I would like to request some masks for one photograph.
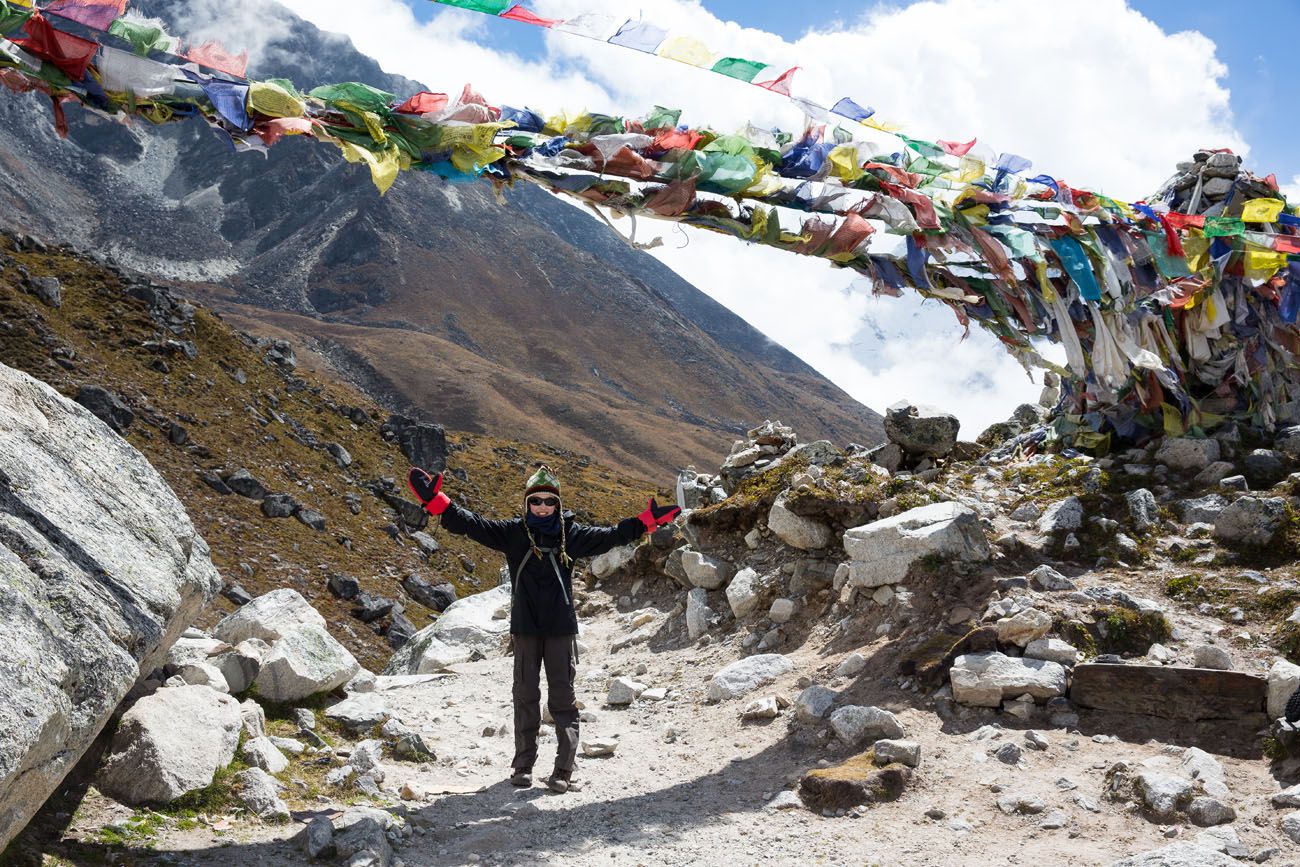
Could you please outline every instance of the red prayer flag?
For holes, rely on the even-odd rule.
[[[945,153],[955,156],[965,156],[973,147],[976,143],[978,139],[973,139],[968,142],[962,143],[951,141],[939,140],[937,143]]]
[[[765,82],[754,82],[758,86],[788,97],[791,95],[790,88],[794,73],[801,67],[792,67],[773,80]]]
[[[563,19],[549,19],[540,17],[519,4],[515,4],[497,17],[513,20],[542,27],[549,28],[564,21]]]
[[[448,94],[423,91],[412,96],[398,107],[396,111],[401,113],[416,114],[423,114],[438,111],[446,107],[449,100]]]
[[[1205,215],[1188,215],[1176,212],[1170,212],[1165,216],[1169,223],[1177,229],[1184,229],[1190,226],[1203,229],[1205,226]]]
[[[44,6],[44,12],[77,22],[98,30],[107,31],[112,22],[123,15],[127,4],[126,0],[53,0]]]
[[[681,131],[673,130],[656,136],[652,145],[653,150],[666,151],[675,149],[694,150],[702,137],[699,133],[692,131]]]
[[[214,41],[208,41],[196,46],[190,46],[182,56],[203,66],[223,72],[242,79],[245,75],[248,59],[248,52],[244,51],[237,55],[232,55],[221,43]]]
[[[86,70],[98,49],[98,43],[78,37],[55,28],[37,11],[24,26],[28,34],[27,38],[14,38],[13,42],[34,55],[48,61],[75,81],[79,81],[84,77]]]

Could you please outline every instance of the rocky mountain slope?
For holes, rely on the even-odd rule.
[[[568,503],[584,520],[607,521],[639,511],[654,488],[575,451],[453,431],[394,417],[355,389],[296,369],[291,348],[239,333],[212,311],[186,302],[166,286],[39,242],[0,237],[0,363],[27,372],[112,419],[124,438],[144,454],[182,500],[226,581],[256,595],[281,586],[297,588],[329,618],[337,637],[366,665],[382,666],[399,635],[424,625],[435,612],[426,586],[450,583],[457,595],[494,585],[498,565],[462,539],[433,540],[421,532],[426,521],[405,490],[404,476],[410,463],[446,464],[450,493],[490,516],[514,513],[519,488],[534,462],[547,461],[576,494]],[[358,617],[359,601],[340,599],[326,589],[331,576],[352,576],[373,604]],[[227,597],[199,620],[208,624],[235,606]]]
[[[68,142],[57,140],[41,99],[9,97],[0,102],[0,225],[95,249],[143,273],[192,283],[190,290],[256,333],[292,333],[355,384],[455,429],[571,445],[610,464],[652,479],[666,466],[717,462],[719,443],[740,433],[755,416],[793,420],[809,435],[868,443],[880,439],[879,417],[647,254],[630,249],[598,220],[532,187],[506,191],[507,204],[498,204],[486,184],[451,185],[433,175],[404,176],[385,198],[376,195],[363,168],[346,164],[330,147],[290,138],[261,156],[232,154],[201,122],[130,128],[77,111]],[[408,95],[419,85],[384,73],[343,39],[321,33],[268,0],[243,0],[240,16],[275,20],[251,73],[287,77],[303,88],[352,78]],[[135,5],[184,33],[195,12],[182,2],[155,0]]]
[[[956,442],[955,418],[901,407],[885,419],[891,442],[871,450],[810,442],[774,422],[755,427],[714,474],[683,474],[676,486],[692,510],[675,525],[593,561],[578,602],[584,625],[577,679],[582,708],[581,789],[561,796],[510,787],[509,659],[504,644],[506,595],[499,588],[460,600],[370,675],[362,672],[341,691],[285,704],[246,691],[241,713],[204,737],[239,739],[213,783],[166,806],[144,804],[105,777],[78,803],[54,802],[12,852],[157,863],[246,865],[368,862],[373,864],[700,863],[958,865],[1055,863],[1128,867],[1294,864],[1300,836],[1300,731],[1275,720],[1300,682],[1296,522],[1300,428],[1267,436],[1231,427],[1208,439],[1168,439],[1100,458],[1031,453],[1044,410],[1026,405],[985,446]],[[189,724],[176,696],[219,695],[194,657],[267,664],[256,648],[230,648],[242,631],[287,634],[312,616],[289,588],[261,598],[176,647],[109,755],[150,754],[173,763],[156,728]]]

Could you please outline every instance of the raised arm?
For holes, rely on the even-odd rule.
[[[487,519],[454,504],[441,490],[443,478],[441,472],[434,477],[421,468],[411,468],[408,474],[408,486],[427,512],[440,517],[443,528],[452,533],[465,536],[491,549],[503,552],[507,550],[511,520],[497,520]]]
[[[574,524],[567,540],[567,553],[576,558],[596,556],[621,545],[629,544],[645,533],[670,523],[681,511],[677,506],[660,507],[653,498],[649,502],[647,509],[637,516],[624,519],[614,526],[602,527]]]

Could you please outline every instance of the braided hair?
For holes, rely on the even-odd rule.
[[[557,499],[556,513],[560,529],[560,557],[565,566],[571,566],[573,561],[567,552],[567,531],[563,513],[563,505],[559,479],[546,464],[540,463],[537,469],[527,480],[523,503],[524,527],[529,539],[533,556],[542,559],[539,541],[527,521],[529,514],[528,498],[535,493],[542,492],[553,494]]]

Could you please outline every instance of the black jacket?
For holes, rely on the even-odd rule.
[[[573,601],[571,570],[560,555],[560,536],[532,532],[543,555],[536,557],[522,517],[504,520],[486,519],[453,503],[441,516],[442,527],[452,533],[466,536],[483,545],[505,554],[512,586],[511,634],[558,636],[578,634],[577,617]],[[598,527],[575,523],[572,513],[563,514],[566,529],[565,543],[569,556],[574,559],[595,556],[636,540],[646,531],[639,518],[625,518],[614,527]]]

